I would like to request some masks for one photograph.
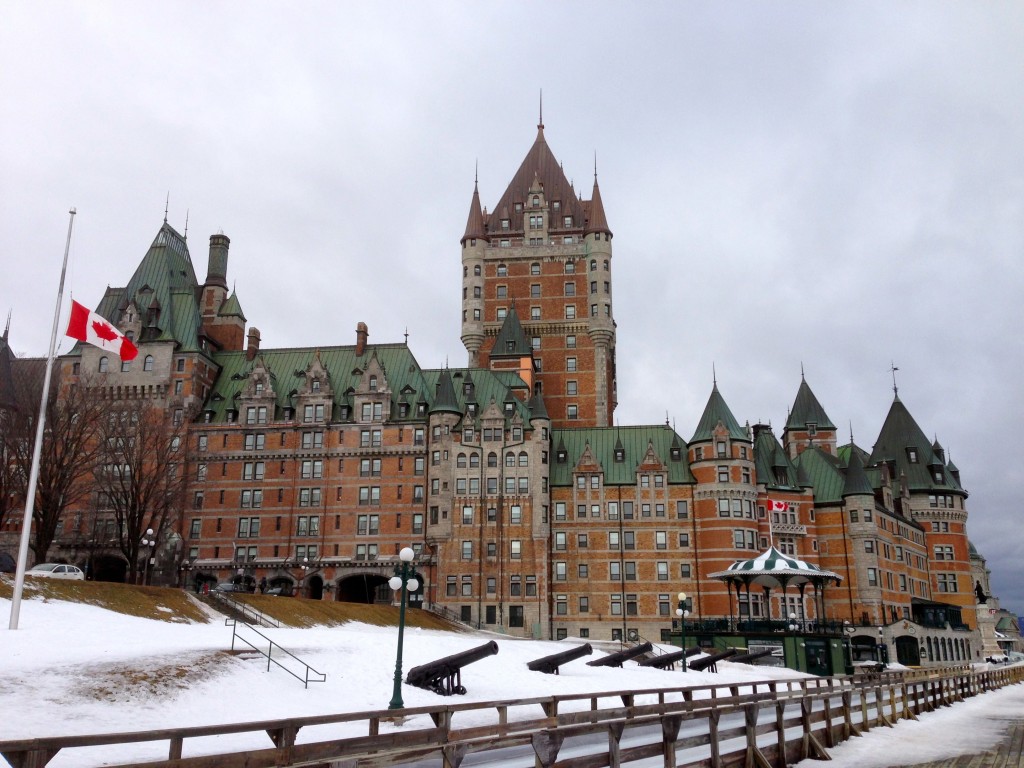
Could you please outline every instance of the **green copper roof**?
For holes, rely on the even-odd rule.
[[[838,459],[820,448],[814,447],[803,451],[797,458],[800,470],[806,475],[807,482],[813,490],[815,504],[836,503],[842,502],[842,495],[845,484],[845,478]]]
[[[715,429],[720,422],[724,425],[732,439],[743,440],[749,439],[746,431],[739,424],[728,407],[715,384],[704,411],[700,419],[696,430],[690,442],[709,441],[713,438]]]
[[[235,290],[231,294],[221,307],[218,313],[221,316],[233,316],[238,317],[245,321],[246,319],[241,307]]]
[[[514,305],[509,310],[497,335],[490,356],[491,358],[510,357],[522,357],[532,355],[532,346],[522,327]]]
[[[381,364],[394,404],[402,399],[411,404],[432,402],[433,382],[428,382],[411,352],[405,344],[368,345],[362,356],[356,356],[354,346],[319,348],[320,361],[328,373],[335,404],[350,404],[347,392],[359,385],[362,373],[374,352]],[[299,391],[306,385],[305,371],[317,354],[318,348],[261,349],[255,361],[247,360],[245,351],[220,352],[213,357],[222,369],[204,408],[213,413],[212,421],[224,421],[226,410],[237,409],[236,398],[245,388],[247,377],[260,360],[271,374],[276,405],[279,409],[293,406],[292,393]],[[410,408],[408,419],[415,419],[415,408]],[[398,420],[397,409],[392,409],[392,420]]]
[[[466,414],[468,404],[473,403],[477,404],[477,421],[493,400],[503,412],[506,400],[513,404],[513,415],[518,415],[525,427],[529,427],[529,406],[512,393],[516,391],[525,392],[527,385],[515,371],[495,371],[473,368],[445,369],[428,369],[423,372],[433,399],[433,393],[437,392],[437,385],[442,375],[446,370],[450,374],[457,409],[461,413]]]
[[[806,430],[808,424],[813,424],[819,429],[832,430],[836,429],[806,382],[802,377],[800,386],[786,425],[786,429]]]
[[[869,466],[891,462],[895,463],[895,480],[901,473],[906,476],[909,490],[914,491],[947,490],[962,490],[959,484],[933,450],[932,445],[897,395],[891,406],[869,460]],[[934,472],[939,472],[939,479],[935,480]]]
[[[557,429],[553,431],[552,445],[556,447],[550,471],[550,483],[554,486],[570,486],[573,482],[573,470],[588,446],[595,459],[603,467],[605,485],[635,485],[638,465],[643,461],[650,445],[662,463],[666,466],[669,483],[695,483],[686,458],[686,446],[673,429],[665,425],[649,426],[611,427],[583,429]],[[624,461],[615,461],[615,448],[620,441],[624,454]],[[673,440],[678,441],[678,459],[672,460]],[[558,455],[564,448],[566,455],[565,461],[559,461]]]
[[[865,472],[859,452],[853,451],[850,455],[850,459],[846,471],[846,478],[842,494],[844,497],[854,495],[873,495],[874,490]]]
[[[800,486],[797,470],[786,454],[782,446],[769,428],[757,427],[755,431],[754,452],[756,475],[758,483],[764,483],[768,489],[789,488],[796,488]]]
[[[537,391],[530,399],[528,404],[531,415],[531,419],[544,419],[549,420],[550,418],[545,406],[543,398],[541,394]]]
[[[435,392],[433,405],[430,409],[430,413],[436,413],[447,412],[461,415],[463,411],[460,407],[455,393],[452,379],[448,368],[442,370],[438,378]]]

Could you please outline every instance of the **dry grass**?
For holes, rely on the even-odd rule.
[[[73,688],[69,689],[69,695],[109,702],[122,702],[174,694],[187,689],[198,681],[211,678],[223,670],[223,652],[217,652],[191,657],[185,662],[163,663],[150,659],[142,667],[133,667],[121,662],[114,664],[92,666]]]
[[[204,623],[209,621],[208,616],[181,590],[156,587],[149,587],[105,582],[61,580],[26,576],[23,597],[27,599],[59,600],[86,604],[128,615],[177,623],[194,622]],[[13,578],[5,577],[0,580],[0,597],[12,598]]]
[[[63,580],[27,577],[25,581],[24,599],[62,600],[87,604],[128,615],[171,622],[209,622],[209,618],[196,604],[190,595],[180,589],[138,586],[105,582]],[[307,599],[233,594],[232,598],[245,602],[284,625],[296,627],[335,626],[354,621],[380,626],[397,626],[399,609],[393,606],[317,601]],[[406,624],[411,627],[448,630],[460,628],[431,612],[415,609],[406,611]],[[9,599],[12,594],[13,579],[3,575],[0,579],[0,597]],[[216,601],[206,599],[216,609]]]

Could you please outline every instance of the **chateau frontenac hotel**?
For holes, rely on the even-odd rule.
[[[130,365],[82,343],[58,360],[62,384],[99,380],[115,398],[142,399],[187,420],[189,485],[181,515],[159,534],[153,581],[187,587],[236,579],[292,589],[299,598],[391,603],[387,580],[395,571],[400,547],[412,546],[422,585],[413,602],[479,627],[515,636],[606,640],[667,639],[679,606],[687,609],[687,633],[797,616],[803,627],[845,626],[844,640],[874,645],[879,636],[924,663],[979,658],[991,643],[989,583],[984,561],[967,540],[968,496],[958,470],[896,395],[871,450],[838,440],[836,425],[801,374],[781,435],[765,424],[743,425],[715,383],[699,421],[681,434],[667,424],[615,426],[617,360],[613,236],[596,177],[588,200],[578,196],[549,147],[542,124],[522,164],[493,206],[485,207],[474,184],[465,231],[458,240],[462,279],[461,336],[467,365],[425,370],[405,342],[376,343],[362,321],[335,346],[265,349],[228,284],[229,238],[211,236],[205,282],[198,282],[186,240],[165,221],[125,288],[109,288],[96,309],[136,340],[140,355]],[[787,589],[740,588],[713,575],[770,550],[838,576],[837,581]],[[99,493],[65,522],[48,557],[83,564],[101,579],[102,561],[88,562],[80,543],[102,530],[106,511]]]

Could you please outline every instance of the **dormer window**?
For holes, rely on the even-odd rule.
[[[816,423],[807,423],[807,431],[809,436],[815,436],[817,433],[817,427]]]
[[[560,210],[560,201],[553,201],[552,206],[553,210],[557,212],[558,211]]]
[[[514,208],[516,212],[521,212],[523,208],[523,203],[521,202],[517,202],[514,204]]]
[[[311,383],[311,391],[315,393],[320,391],[320,379],[313,379]]]
[[[916,448],[908,448],[907,453],[908,459],[911,464],[915,464],[918,463],[918,453]]]
[[[671,449],[670,456],[672,461],[681,461],[681,451],[679,447],[673,446]]]
[[[514,403],[508,402],[504,404],[505,415],[511,416],[514,410]]]
[[[255,382],[254,390],[255,396],[261,396],[264,391],[264,386],[263,382]]]
[[[565,216],[563,220],[564,226],[567,228],[571,227],[573,223],[573,219],[572,216]]]
[[[510,220],[506,218],[505,219],[501,219],[501,229],[504,230],[509,230],[510,228]]]
[[[376,375],[371,375],[369,378],[369,391],[376,392],[378,388],[378,380]]]
[[[515,348],[515,340],[506,340],[506,352],[514,352]]]
[[[538,195],[534,195],[532,199],[532,203],[533,207],[538,207],[540,204],[539,196]]]
[[[617,463],[623,463],[625,460],[625,452],[623,448],[619,447],[614,450],[614,461]]]

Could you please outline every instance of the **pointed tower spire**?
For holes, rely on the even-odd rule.
[[[478,188],[478,183],[475,171],[474,188],[472,197],[470,210],[467,222],[465,234],[461,240],[461,244],[465,245],[467,240],[478,239],[482,239],[486,240],[486,232],[484,226],[484,219],[481,206]]]
[[[585,234],[603,233],[612,238],[612,233],[609,227],[604,209],[596,173],[596,153],[595,155],[595,169],[594,184],[592,192],[592,196],[589,207],[589,214]]]

